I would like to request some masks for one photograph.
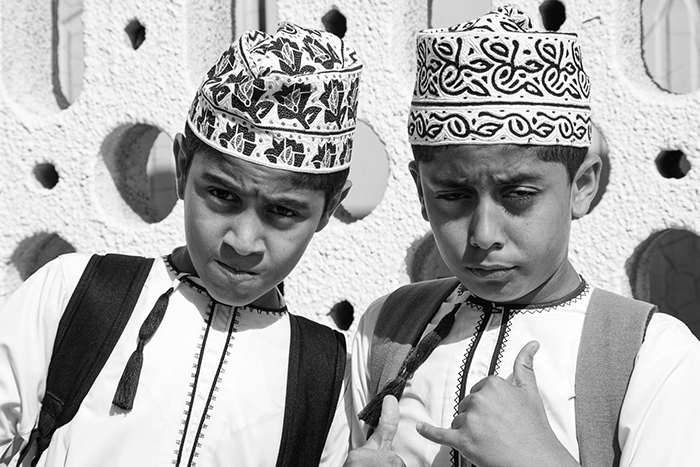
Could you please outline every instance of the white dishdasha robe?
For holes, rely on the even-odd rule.
[[[212,300],[197,278],[185,278],[171,297],[162,323],[144,349],[144,360],[133,408],[129,413],[113,407],[111,402],[127,360],[136,347],[138,330],[156,301],[174,283],[177,273],[165,258],[156,258],[134,311],[115,348],[72,421],[55,432],[50,445],[40,459],[39,466],[120,466],[168,467],[177,466],[275,466],[283,428],[290,339],[290,321],[285,307],[280,310],[263,310],[249,306],[232,308]],[[45,379],[59,321],[71,295],[90,257],[84,253],[60,256],[32,275],[0,308],[0,465],[15,465],[18,456],[8,459],[9,454],[28,439],[37,419],[45,388]],[[321,466],[341,466],[348,451],[349,432],[346,409],[349,399],[341,394],[333,423],[324,450]],[[22,465],[30,465],[28,455]]]
[[[447,467],[452,465],[450,449],[426,440],[415,429],[416,423],[423,422],[448,429],[456,413],[460,383],[465,376],[464,386],[467,394],[472,386],[491,373],[506,378],[512,375],[514,361],[520,350],[531,340],[539,340],[540,348],[534,358],[534,371],[549,422],[558,439],[575,458],[579,459],[576,431],[574,383],[577,355],[584,318],[592,289],[583,282],[581,290],[548,307],[514,310],[505,321],[503,309],[496,307],[490,314],[466,302],[469,292],[458,289],[448,297],[423,333],[431,331],[459,300],[466,303],[457,312],[451,331],[408,382],[399,404],[400,422],[392,447],[409,467],[425,466]],[[637,356],[633,373],[620,416],[619,442],[622,450],[621,467],[700,466],[700,343],[682,322],[667,314],[655,313],[648,326],[644,342]],[[358,414],[371,399],[368,375],[368,355],[379,311],[387,296],[374,302],[362,317],[352,349],[352,377],[353,411]],[[352,427],[353,448],[365,443],[366,427],[355,418]],[[466,357],[473,346],[471,364],[465,368]]]

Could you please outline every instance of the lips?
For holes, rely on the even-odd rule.
[[[482,279],[498,279],[506,276],[516,268],[512,267],[497,265],[481,265],[477,267],[467,267],[468,270],[475,276]]]
[[[234,267],[220,261],[216,261],[219,266],[220,266],[230,274],[239,277],[251,277],[259,275],[259,273],[252,271],[240,268]]]

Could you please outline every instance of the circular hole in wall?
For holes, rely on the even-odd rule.
[[[558,31],[566,19],[566,10],[564,4],[558,0],[546,0],[540,4],[539,10],[544,28],[550,31]]]
[[[152,203],[156,210],[156,222],[163,220],[168,216],[174,207],[177,201],[175,160],[172,150],[173,141],[166,133],[160,132],[154,142],[149,152],[147,168],[147,175],[149,182],[149,193]]]
[[[142,45],[145,40],[146,36],[146,28],[136,19],[132,19],[125,28],[125,31],[130,41],[132,47],[135,51]]]
[[[354,320],[354,307],[348,300],[342,300],[333,306],[328,314],[333,320],[337,327],[341,330],[348,330],[351,326]]]
[[[323,16],[321,20],[323,24],[326,31],[331,33],[342,39],[345,35],[347,31],[347,21],[345,16],[336,8],[332,8]]]
[[[388,158],[384,145],[376,133],[363,121],[358,120],[354,138],[352,153],[352,162],[348,178],[352,183],[352,188],[340,207],[336,212],[336,217],[345,222],[361,219],[367,216],[381,201],[386,189],[389,171]]]
[[[700,3],[694,1],[642,0],[642,51],[648,74],[659,87],[674,93],[687,93],[700,89],[700,29]]]
[[[610,162],[608,145],[603,135],[596,126],[592,126],[591,145],[588,152],[596,154],[600,156],[602,164],[598,190],[593,200],[589,209],[590,213],[600,202],[605,193],[610,177]]]
[[[428,233],[413,243],[409,249],[406,259],[407,270],[411,283],[416,282],[441,278],[450,277],[454,275],[447,266],[440,254],[438,249],[432,232]]]
[[[679,150],[665,150],[660,152],[655,161],[659,173],[665,178],[670,178],[679,179],[685,177],[691,168],[691,166],[685,154]]]
[[[46,264],[60,255],[75,252],[75,248],[56,233],[41,232],[34,235],[21,241],[11,256],[11,262],[19,274],[20,278],[24,281],[36,271]]]
[[[675,316],[684,322],[699,339],[700,337],[700,237],[692,232],[680,229],[669,229],[653,234],[636,249],[633,257],[628,263],[628,273],[634,297],[657,305],[660,311]]]
[[[56,170],[54,165],[50,163],[41,163],[34,166],[33,172],[35,177],[43,187],[47,189],[51,189],[55,187],[59,180],[59,176]]]
[[[447,27],[470,20],[488,13],[492,8],[491,0],[470,0],[466,1],[444,0],[432,0],[429,4],[429,11],[428,26],[432,28],[438,28]]]
[[[106,212],[113,216],[121,218],[126,221],[144,221],[148,223],[156,223],[162,221],[171,211],[177,200],[175,185],[174,162],[171,150],[172,140],[155,126],[144,124],[122,126],[113,131],[104,141],[101,148],[102,162],[97,168],[96,195]],[[104,190],[111,180],[116,191]]]
[[[84,52],[82,14],[82,0],[59,0],[58,5],[58,75],[62,93],[69,104],[76,101],[81,91],[84,71]]]

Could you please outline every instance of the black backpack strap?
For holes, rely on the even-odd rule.
[[[382,306],[372,338],[371,348],[369,358],[369,387],[373,397],[388,382],[394,379],[398,375],[399,369],[410,352],[418,343],[425,329],[442,304],[460,283],[455,277],[421,282],[403,286],[389,295]]]
[[[582,466],[597,467],[619,466],[621,452],[617,432],[621,408],[633,369],[636,356],[643,341],[649,321],[656,310],[654,305],[620,296],[597,288],[592,294],[585,318],[577,360],[575,383],[575,412],[580,459]]]
[[[345,337],[340,333],[320,324],[302,317],[289,314],[291,329],[291,337],[283,429],[279,453],[276,467],[307,467],[319,465],[328,434],[334,418],[339,399],[345,371],[346,359],[346,346]]]
[[[138,257],[111,254],[104,256],[92,255],[69,301],[60,321],[47,374],[46,389],[37,425],[32,432],[28,443],[21,454],[18,466],[36,441],[37,448],[31,465],[35,466],[43,452],[48,446],[55,430],[69,422],[76,414],[81,404],[110,355],[130,317],[149,273],[154,260]]]

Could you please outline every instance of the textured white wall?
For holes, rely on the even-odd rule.
[[[155,132],[147,124],[172,136],[183,127],[185,114],[201,75],[232,38],[231,2],[170,0],[83,0],[85,68],[82,90],[76,102],[68,107],[54,89],[51,5],[47,2],[1,1],[0,10],[0,192],[0,301],[21,282],[23,275],[57,251],[68,250],[159,255],[184,242],[181,202],[161,223],[148,223],[149,209],[145,171],[148,150],[141,148]],[[640,254],[653,233],[670,227],[700,231],[700,91],[676,96],[658,89],[646,74],[641,52],[639,0],[567,0],[567,20],[561,30],[580,33],[586,66],[592,78],[594,122],[608,141],[611,176],[602,200],[592,213],[573,225],[571,257],[586,279],[616,292],[632,294],[628,272],[646,260]],[[329,323],[326,314],[333,304],[346,298],[361,312],[373,299],[408,281],[406,263],[429,227],[421,218],[407,164],[411,158],[405,126],[413,83],[415,33],[428,25],[428,0],[278,0],[278,18],[322,29],[321,17],[335,5],[348,19],[347,39],[365,61],[359,118],[368,123],[386,146],[390,173],[384,199],[368,217],[348,224],[336,219],[313,240],[304,258],[286,282],[286,294],[295,312]],[[681,180],[662,178],[653,161],[662,149],[683,149],[693,169]],[[44,188],[33,175],[36,164],[54,163],[60,178],[54,189]],[[134,51],[123,29],[135,17],[146,27],[146,41]],[[517,4],[537,21],[539,1],[496,1],[494,5]],[[646,287],[636,284],[638,295]]]

